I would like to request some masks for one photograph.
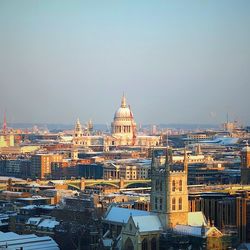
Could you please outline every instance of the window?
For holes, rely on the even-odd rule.
[[[155,209],[158,209],[158,203],[157,205],[158,201],[157,197],[155,197],[155,198]]]
[[[153,238],[151,241],[151,250],[156,250],[157,248],[156,238]]]
[[[174,198],[172,198],[172,210],[174,211],[176,208],[176,199]]]
[[[155,190],[158,191],[159,189],[159,180],[157,178],[155,186]]]
[[[182,191],[182,180],[179,180],[179,191]]]
[[[182,198],[180,196],[179,201],[179,210],[182,210]]]
[[[176,188],[175,181],[175,180],[173,180],[172,183],[172,190],[174,193]]]
[[[147,250],[148,249],[148,245],[146,237],[142,242],[142,250]]]
[[[159,207],[160,205],[159,209],[162,210],[162,201],[163,203],[162,198],[160,198],[160,203]]]

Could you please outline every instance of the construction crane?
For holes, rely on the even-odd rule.
[[[133,121],[133,115],[131,111],[130,105],[129,104],[130,115],[131,121],[132,135],[132,141],[131,145],[134,146],[135,145],[136,135],[136,127]]]

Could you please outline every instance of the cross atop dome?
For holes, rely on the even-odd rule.
[[[122,109],[123,108],[126,108],[127,107],[126,100],[124,93],[123,94],[121,104]]]

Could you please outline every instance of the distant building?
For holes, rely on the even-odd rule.
[[[56,162],[51,164],[51,178],[54,179],[60,179],[64,178],[69,179],[73,177],[78,178],[85,177],[83,178],[90,179],[102,179],[103,177],[103,165],[101,164],[89,163],[78,163],[75,165],[69,165],[65,163],[60,163]]]
[[[241,154],[241,183],[244,185],[250,184],[250,148],[247,143],[247,145],[242,149]]]
[[[6,117],[6,113],[4,113],[4,118],[2,130],[0,133],[0,148],[5,147],[13,147],[14,145],[14,134],[10,131],[8,130],[7,125]]]
[[[11,133],[7,133],[9,134],[0,134],[0,148],[3,147],[13,147],[14,145],[14,135]]]
[[[81,125],[79,119],[77,120],[73,137],[73,147],[81,147],[102,146],[104,151],[108,151],[110,147],[125,146],[130,146],[151,147],[159,145],[160,141],[160,136],[154,136],[138,135],[137,132],[136,125],[133,114],[130,108],[127,104],[125,96],[122,97],[121,105],[115,113],[113,122],[111,124],[111,135],[91,135],[88,133],[84,133]]]
[[[199,132],[197,133],[191,133],[187,134],[187,136],[185,140],[186,143],[189,144],[197,143],[201,142],[205,140],[208,140],[213,138],[214,134],[211,134],[203,132]]]
[[[104,163],[104,178],[107,179],[117,179],[121,178],[129,180],[144,179],[148,179],[150,174],[150,162],[145,160],[140,162],[140,160],[135,161],[131,160],[118,160],[116,161],[111,161]]]
[[[58,154],[54,154],[50,153],[51,154],[37,154],[32,156],[31,161],[31,177],[34,178],[43,179],[51,176],[51,163],[54,162],[58,162],[63,160],[63,155]]]

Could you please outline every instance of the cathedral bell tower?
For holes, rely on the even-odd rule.
[[[177,224],[181,224],[188,225],[188,190],[187,186],[188,160],[186,150],[184,152],[184,165],[182,170],[174,170],[174,165],[172,161],[172,149],[166,149],[166,157],[164,165],[160,165],[157,160],[155,156],[155,152],[153,150],[151,169],[151,187],[150,206],[151,212],[157,213],[159,217],[164,228],[165,229],[173,227]]]
[[[74,148],[76,146],[80,146],[82,143],[82,139],[83,133],[81,124],[79,118],[78,118],[76,123],[75,126],[73,137],[73,144]]]

